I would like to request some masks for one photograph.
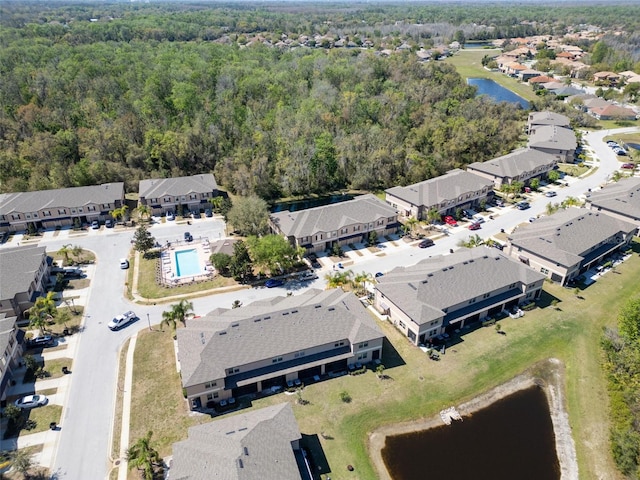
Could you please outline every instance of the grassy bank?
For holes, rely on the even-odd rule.
[[[577,296],[573,291],[546,283],[542,306],[518,319],[507,318],[500,322],[506,335],[500,335],[491,327],[468,332],[436,362],[414,347],[388,322],[378,323],[390,342],[386,343],[383,361],[390,379],[380,381],[372,371],[360,376],[346,376],[307,386],[302,395],[309,403],[303,406],[296,404],[296,396],[278,395],[254,401],[257,408],[286,401],[291,402],[302,433],[319,436],[331,469],[331,479],[376,479],[367,451],[367,435],[380,426],[431,417],[444,407],[459,404],[509,380],[541,360],[552,357],[560,359],[566,367],[566,397],[569,417],[577,450],[581,479],[617,478],[608,448],[608,400],[600,364],[599,339],[604,325],[615,325],[617,308],[630,296],[634,295],[640,278],[640,259],[637,253],[614,271],[608,273]],[[205,416],[191,416],[181,393],[179,376],[175,371],[173,344],[169,333],[141,332],[136,351],[132,416],[132,438],[138,438],[151,428],[162,456],[169,454],[172,442],[186,437],[188,425],[210,420]],[[341,395],[345,390],[353,400],[344,404]],[[345,468],[349,464],[355,467],[356,477]],[[554,298],[560,300],[556,308],[548,306]]]
[[[499,72],[486,70],[482,65],[482,58],[486,55],[491,57],[499,55],[500,49],[471,49],[467,50],[461,50],[453,56],[446,59],[445,62],[452,64],[463,78],[487,78],[510,90],[529,101],[534,100],[536,96],[529,84],[520,82],[516,79],[507,76]]]

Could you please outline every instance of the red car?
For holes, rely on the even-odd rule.
[[[626,169],[634,169],[635,167],[636,166],[632,163],[625,163],[621,165],[621,168]]]
[[[473,223],[468,226],[469,230],[477,230],[481,228],[481,225],[478,223]]]
[[[454,227],[458,225],[456,220],[453,217],[449,215],[443,217],[443,220],[447,225],[454,226]]]

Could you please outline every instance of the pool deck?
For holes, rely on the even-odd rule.
[[[169,246],[163,248],[159,262],[159,279],[164,285],[172,286],[210,279],[214,276],[214,268],[211,264],[209,258],[211,254],[211,246],[207,238],[187,242],[177,242],[173,243]],[[177,276],[177,270],[176,253],[184,250],[195,250],[198,256],[198,261],[201,266],[201,273],[196,275],[191,275]]]

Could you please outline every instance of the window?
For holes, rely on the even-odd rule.
[[[541,268],[540,272],[546,275],[549,273],[549,270],[545,268]]]
[[[358,225],[357,225],[353,227],[353,231],[356,232],[360,230],[360,226]]]
[[[296,358],[302,357],[306,354],[305,353],[304,351],[299,351],[301,352],[296,352],[294,356]]]
[[[272,359],[272,363],[278,363],[283,361],[283,358],[281,357],[277,357]]]
[[[58,214],[64,214],[66,213],[65,209],[58,209]]]
[[[81,206],[78,210],[79,213],[82,213],[83,212],[83,208]]]
[[[406,329],[406,324],[405,326],[404,322],[400,321],[399,322],[400,327],[404,329],[405,327]]]
[[[26,214],[26,219],[30,219],[31,217],[31,215],[30,214]]]
[[[44,211],[43,214],[43,216],[51,216],[51,212],[49,211]]]
[[[102,208],[104,209],[108,209],[109,208],[109,204],[102,204]]]
[[[485,299],[489,297],[490,295],[490,293],[487,293],[483,295],[484,300]]]
[[[472,299],[468,301],[468,304],[472,304],[476,302],[476,301],[475,297],[474,299]]]
[[[358,360],[367,359],[368,355],[368,352],[365,352],[365,353],[358,355],[357,358]]]
[[[17,220],[20,219],[20,215],[18,214],[12,214],[11,216],[13,220]]]
[[[360,349],[368,347],[368,342],[363,342],[358,345],[358,349],[359,347]]]
[[[205,385],[205,388],[210,388],[215,387],[217,386],[217,382],[215,381],[211,382],[207,382]]]

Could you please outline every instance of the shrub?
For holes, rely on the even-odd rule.
[[[342,391],[340,394],[340,398],[342,402],[346,403],[350,403],[352,399],[348,392],[346,391]]]

